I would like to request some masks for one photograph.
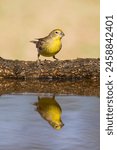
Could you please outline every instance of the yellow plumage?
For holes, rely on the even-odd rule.
[[[59,130],[63,127],[64,124],[63,123],[61,119],[62,110],[60,106],[55,99],[54,95],[52,98],[48,97],[44,97],[42,98],[38,97],[38,102],[34,104],[37,106],[37,110],[43,118],[47,121],[48,121],[48,122],[54,129]]]
[[[61,50],[62,46],[61,40],[64,35],[63,31],[60,29],[56,29],[52,31],[52,33],[51,31],[49,35],[43,38],[38,39],[35,41],[30,41],[36,44],[36,47],[38,51],[38,60],[40,55],[47,57],[52,57],[53,55],[54,60],[55,58],[56,60],[55,55]]]
[[[54,40],[50,41],[49,42],[45,48],[42,49],[44,50],[39,53],[43,56],[50,57],[56,55],[60,50],[62,46],[60,39],[52,39]]]

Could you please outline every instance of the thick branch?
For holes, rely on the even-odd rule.
[[[55,79],[69,80],[84,79],[99,80],[100,75],[100,71],[99,66],[100,60],[98,59],[87,58],[85,59],[81,58],[72,60],[68,60],[50,61],[51,60],[40,61],[37,65],[37,62],[31,61],[27,61],[11,60],[7,60],[0,57],[0,78],[2,78],[9,79],[7,78],[16,79]]]

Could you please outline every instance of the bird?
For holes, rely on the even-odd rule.
[[[65,37],[65,35],[61,29],[55,29],[49,33],[49,35],[43,38],[36,38],[35,40],[29,41],[31,42],[35,44],[36,44],[37,51],[38,53],[37,58],[39,59],[36,61],[40,61],[39,60],[40,55],[47,57],[52,57],[57,60],[58,60],[55,56],[61,49],[62,48],[62,44],[61,40],[64,35]]]
[[[38,95],[38,101],[33,104],[36,106],[36,111],[40,114],[42,118],[46,120],[55,130],[60,130],[64,125],[61,118],[62,112],[62,110],[60,106],[56,100],[55,99],[55,95],[52,96],[54,97],[41,97],[41,99]]]

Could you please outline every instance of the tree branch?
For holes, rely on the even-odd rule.
[[[63,60],[49,61],[51,60],[40,61],[38,65],[36,61],[27,61],[11,60],[7,60],[0,57],[0,78],[9,79],[38,79],[61,80],[75,80],[84,79],[99,80],[100,76],[100,69],[99,67],[100,61],[99,59],[87,58],[80,58],[72,60]]]

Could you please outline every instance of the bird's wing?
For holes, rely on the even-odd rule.
[[[42,48],[46,45],[44,44],[47,44],[47,42],[45,38],[42,38],[38,39],[38,40],[36,44],[36,48],[40,49],[38,50],[44,49]]]

